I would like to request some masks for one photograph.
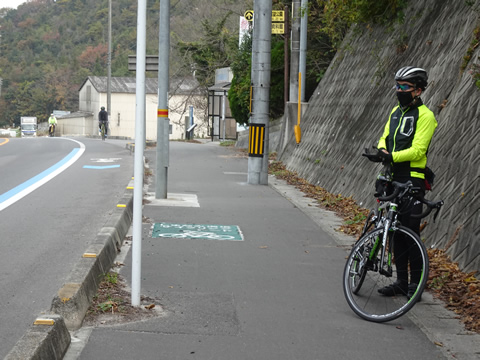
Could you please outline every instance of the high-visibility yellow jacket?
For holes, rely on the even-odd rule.
[[[415,106],[410,107],[403,111],[400,106],[396,106],[391,113],[378,144],[379,149],[385,149],[392,154],[393,162],[393,174],[394,178],[418,178],[425,179],[425,169],[427,162],[427,153],[432,137],[437,126],[437,122],[432,111],[427,108],[419,98]]]
[[[49,117],[48,122],[49,124],[53,124],[56,125],[57,123],[57,121],[55,117],[54,116],[50,116],[52,117]]]

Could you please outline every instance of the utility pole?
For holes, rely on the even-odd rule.
[[[299,61],[300,35],[300,0],[294,0],[292,1],[291,42],[291,53],[290,76],[290,94],[289,99],[294,102],[298,97],[298,83]]]
[[[111,68],[112,46],[112,5],[111,0],[109,0],[108,23],[108,49],[107,72],[108,76],[107,83],[107,109],[108,115],[110,118],[111,114]]]
[[[138,0],[137,29],[136,77],[136,106],[135,129],[134,177],[133,215],[132,224],[133,222],[132,257],[132,285],[131,302],[132,306],[140,306],[141,274],[142,215],[143,205],[144,154],[145,140],[145,101],[146,43],[146,0]]]
[[[301,0],[301,20],[300,43],[299,70],[300,75],[301,73],[302,80],[300,86],[301,93],[300,94],[301,102],[305,102],[305,95],[306,73],[306,65],[307,43],[307,33],[308,11],[308,0]]]
[[[157,126],[156,168],[156,176],[155,199],[167,199],[167,193],[168,173],[169,159],[169,128],[168,105],[169,73],[169,59],[170,37],[170,17],[169,13],[170,7],[170,0],[160,0],[159,36],[158,95]]]
[[[269,117],[269,103],[271,68],[271,34],[272,12],[272,0],[254,0],[254,28],[253,33],[252,56],[251,84],[252,88],[252,106],[250,124],[249,152],[248,165],[248,183],[256,185],[260,184],[264,185],[268,185],[268,165]]]
[[[284,52],[284,108],[286,108],[286,104],[289,100],[289,48],[290,32],[289,9],[287,5],[284,8],[285,19]]]

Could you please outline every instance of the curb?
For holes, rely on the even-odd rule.
[[[93,297],[96,293],[105,273],[109,271],[115,260],[116,256],[129,229],[133,218],[133,190],[126,190],[123,196],[119,201],[116,208],[96,237],[93,243],[89,245],[82,257],[75,265],[67,278],[66,282],[54,297],[49,314],[39,316],[10,352],[6,356],[5,360],[53,360],[62,359],[71,343],[70,331],[76,330],[81,327],[84,317]],[[133,184],[129,184],[128,189],[133,188]]]
[[[24,359],[41,360],[46,359],[53,360],[62,359],[66,352],[70,344],[71,340],[70,334],[61,315],[52,314],[50,315],[44,315],[36,319],[35,323],[31,326],[5,358],[5,360],[26,360]]]
[[[96,237],[94,242],[89,246],[83,256],[70,273],[64,285],[58,292],[52,301],[51,312],[61,315],[64,319],[66,325],[69,330],[76,330],[81,327],[86,312],[92,300],[105,273],[109,271],[117,255],[117,251],[121,246],[123,240],[131,224],[133,213],[133,194],[129,190],[130,194],[126,194],[120,199],[119,204],[123,207],[117,207],[109,219]]]

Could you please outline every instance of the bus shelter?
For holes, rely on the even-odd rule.
[[[208,119],[210,127],[210,133],[212,141],[227,140],[236,140],[238,136],[236,122],[231,113],[228,100],[228,93],[231,83],[229,82],[225,82],[216,84],[208,88]]]

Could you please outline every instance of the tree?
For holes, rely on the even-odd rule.
[[[206,88],[215,83],[215,70],[219,68],[228,67],[230,64],[228,52],[231,49],[235,39],[225,26],[226,21],[231,14],[230,11],[217,21],[219,22],[212,22],[206,19],[202,23],[203,33],[204,37],[200,41],[194,42],[187,42],[179,41],[178,45],[180,52],[185,59],[190,59],[184,68],[184,73],[194,72],[196,77],[200,84]]]

